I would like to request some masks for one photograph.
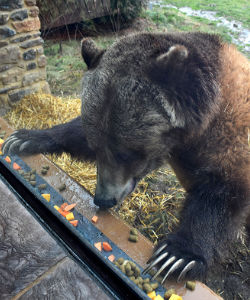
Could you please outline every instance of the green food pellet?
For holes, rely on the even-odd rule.
[[[35,170],[34,168],[30,170],[30,174],[35,174],[36,172],[36,168]]]
[[[131,234],[129,237],[129,239],[130,241],[135,243],[138,242],[138,237],[134,235]]]
[[[59,187],[59,191],[62,191],[66,189],[66,185],[64,184],[63,184]]]
[[[153,283],[150,284],[153,290],[157,289],[159,285],[159,283],[157,282]]]
[[[18,170],[18,173],[21,175],[25,174],[24,173],[24,171],[22,170]]]
[[[143,284],[143,278],[141,277],[136,278],[138,279],[140,284]]]
[[[27,178],[23,178],[28,182],[29,182],[29,179]]]
[[[143,290],[143,288],[142,284],[139,283],[137,286],[142,290]]]
[[[134,262],[130,261],[129,262],[130,266],[131,264],[131,268],[133,271],[136,267],[136,264]]]
[[[126,274],[129,278],[130,277],[134,275],[134,273],[131,269],[131,271],[126,272]]]
[[[134,228],[132,228],[130,232],[132,235],[136,235],[137,237],[138,233],[137,230]]]
[[[115,260],[114,265],[117,266],[119,269],[120,265],[117,261],[116,261]]]
[[[0,135],[0,138],[3,139],[4,139],[4,135]]]
[[[50,166],[49,168],[49,165],[45,165],[44,164],[43,169],[49,170]]]
[[[134,270],[134,274],[135,278],[139,277],[140,275],[140,268],[136,266],[136,268]]]
[[[41,190],[46,189],[46,184],[42,184],[38,186],[38,189]]]
[[[191,281],[187,281],[186,284],[186,288],[191,289],[189,290],[194,290],[196,285],[195,283]]]
[[[124,265],[120,265],[120,269],[125,275],[126,273],[125,266]]]
[[[150,283],[150,279],[148,278],[147,278],[143,280],[143,284],[149,284]]]
[[[123,264],[124,260],[125,259],[121,257],[117,259],[116,262],[120,264],[120,265]]]
[[[147,294],[153,291],[152,286],[151,288],[150,284],[144,284],[143,287],[143,292],[144,290],[146,294]]]
[[[132,271],[131,270],[131,266],[128,262],[125,266],[125,268],[126,272]]]
[[[37,182],[35,181],[30,181],[31,186],[36,186]]]
[[[7,134],[6,133],[6,131],[2,131],[0,134],[3,135]]]
[[[24,177],[25,175],[30,176],[30,172],[26,172],[25,174],[24,172]]]
[[[42,169],[41,172],[42,175],[46,175],[47,174],[47,170],[46,169]]]
[[[138,278],[134,280],[134,282],[137,286],[139,283],[139,282]]]
[[[30,180],[30,176],[27,175],[22,177],[25,179],[26,179]]]
[[[149,275],[153,277],[156,273],[156,271],[152,269],[148,272]]]
[[[33,175],[30,175],[30,180],[33,181],[36,179],[36,175],[35,174],[31,174]]]
[[[135,281],[135,277],[133,276],[128,276],[129,279],[134,282]]]
[[[165,299],[170,298],[172,294],[176,294],[175,293],[174,289],[169,289],[166,293],[165,291],[164,297]]]

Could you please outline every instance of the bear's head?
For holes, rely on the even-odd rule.
[[[201,54],[188,50],[188,45],[181,43],[180,37],[173,41],[173,37],[167,38],[163,36],[144,33],[126,37],[115,43],[106,51],[101,49],[89,38],[82,40],[82,55],[88,67],[88,71],[84,75],[82,81],[82,116],[83,130],[85,134],[90,148],[96,153],[97,161],[97,185],[94,200],[95,204],[103,208],[108,208],[120,203],[135,189],[138,183],[145,175],[158,168],[168,161],[169,153],[179,142],[184,135],[197,132],[196,128],[205,129],[208,122],[207,115],[213,108],[214,98],[217,93],[215,81],[206,69],[206,65]],[[211,78],[209,87],[207,86],[204,78],[206,71]],[[199,58],[198,64],[194,63],[194,55]],[[200,101],[201,96],[204,101]]]

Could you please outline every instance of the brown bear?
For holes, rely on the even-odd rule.
[[[136,187],[138,183],[145,175],[167,163],[172,167],[187,192],[187,196],[182,210],[180,223],[174,232],[168,235],[160,244],[152,259],[149,269],[156,264],[160,266],[156,276],[164,270],[168,271],[164,279],[171,273],[180,280],[185,276],[202,280],[215,261],[222,259],[231,242],[235,240],[240,229],[243,225],[250,235],[250,153],[249,142],[250,110],[250,63],[235,48],[222,42],[218,36],[202,33],[170,33],[162,34],[140,33],[122,38],[106,50],[99,49],[92,40],[87,38],[82,41],[82,56],[89,69],[82,78],[82,114],[70,122],[45,130],[18,130],[7,139],[2,148],[4,153],[28,154],[69,152],[77,158],[97,161],[97,185],[94,199],[94,203],[102,208],[109,208],[122,202]]]

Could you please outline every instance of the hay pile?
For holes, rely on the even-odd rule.
[[[178,223],[178,214],[183,197],[184,191],[180,186],[175,176],[169,168],[163,168],[146,176],[140,183],[137,189],[133,194],[126,198],[119,211],[119,215],[125,220],[133,226],[137,228],[155,244],[166,233],[172,230],[173,226]],[[42,129],[49,128],[57,124],[64,123],[80,115],[80,111],[81,99],[64,99],[43,94],[33,94],[25,98],[19,103],[9,112],[3,117],[8,123],[17,129],[23,128],[34,129]],[[92,193],[94,194],[96,183],[96,168],[95,164],[86,162],[80,162],[70,156],[64,153],[61,155],[47,155],[51,160]]]

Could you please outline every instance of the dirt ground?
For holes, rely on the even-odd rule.
[[[244,236],[242,233],[243,238],[234,243],[229,251],[229,257],[223,264],[217,264],[215,268],[211,270],[205,283],[216,293],[226,300],[250,300],[250,244]],[[141,18],[137,18],[130,27],[122,29],[119,32],[116,36],[121,36],[143,30],[150,25],[153,30],[157,30],[157,26],[147,20]],[[93,31],[85,32],[85,36],[89,34],[91,36],[97,36],[98,32],[102,35],[114,37],[113,29],[108,26],[106,27],[98,27],[96,32]],[[57,41],[67,39],[69,34],[80,40],[83,37],[79,34],[72,27],[72,31],[68,31],[62,30],[57,32]],[[163,187],[162,183],[158,182],[157,187],[158,190],[162,189],[166,190],[166,187]],[[55,39],[53,35],[46,34],[46,39]]]

